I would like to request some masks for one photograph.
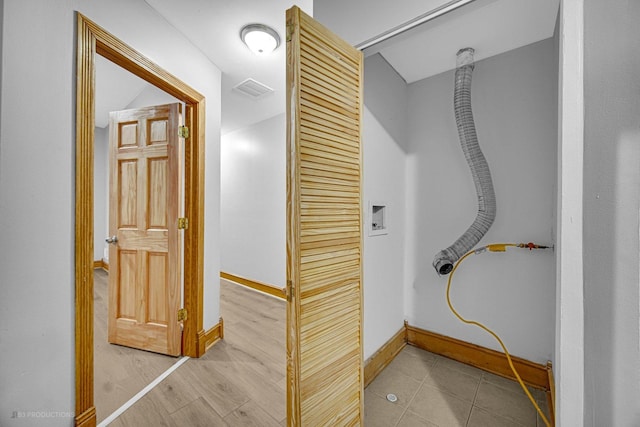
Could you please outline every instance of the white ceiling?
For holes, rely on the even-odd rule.
[[[241,128],[285,112],[285,11],[294,4],[293,0],[151,0],[144,0],[182,33],[209,58],[222,71],[222,133]],[[366,50],[366,56],[380,52],[403,78],[409,83],[455,68],[455,53],[462,47],[476,48],[476,61],[553,36],[559,0],[476,0],[470,4]],[[108,64],[98,64],[100,75],[111,75],[97,81],[96,108],[110,111],[124,108],[143,90],[137,77],[125,77],[129,74],[103,59]],[[240,29],[248,23],[261,23],[273,27],[281,36],[281,45],[271,56],[258,56],[249,51],[239,38]],[[274,93],[255,100],[232,90],[233,86],[248,78],[252,78],[274,89]],[[301,0],[294,2],[308,14],[312,14],[314,0]],[[352,24],[348,29],[355,38],[358,26]],[[341,11],[335,15],[344,18]],[[361,40],[370,38],[363,34]],[[185,8],[187,1],[191,7]]]
[[[186,0],[144,0],[155,9],[170,23],[180,31],[207,56],[222,72],[222,133],[249,125],[284,112],[286,103],[285,78],[286,43],[285,38],[285,11],[295,4],[308,14],[313,14],[313,0]],[[239,35],[243,26],[252,23],[261,23],[274,28],[280,36],[281,44],[272,55],[259,56],[251,52],[242,42]],[[232,87],[248,78],[252,78],[274,89],[274,93],[256,100],[250,99],[245,95],[232,91]],[[185,9],[185,3],[189,3],[190,7]]]
[[[456,54],[461,48],[471,47],[475,49],[475,61],[480,60],[548,38],[553,36],[559,4],[559,0],[476,0],[476,1],[447,14],[425,23],[412,30],[365,50],[366,55],[379,52],[405,80],[408,84],[455,68]]]

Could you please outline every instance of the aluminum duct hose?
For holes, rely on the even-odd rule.
[[[471,79],[474,66],[473,58],[474,50],[470,48],[460,50],[457,54],[457,66],[455,74],[454,108],[460,143],[471,172],[475,186],[478,200],[478,210],[476,218],[469,228],[452,245],[436,254],[432,264],[440,276],[450,273],[455,262],[463,255],[473,248],[487,232],[493,223],[496,215],[496,199],[489,167],[478,143],[471,107]]]

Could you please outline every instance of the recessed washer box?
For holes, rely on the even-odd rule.
[[[385,202],[377,202],[371,201],[369,204],[368,227],[369,232],[368,233],[369,236],[383,235],[388,233],[387,206]]]

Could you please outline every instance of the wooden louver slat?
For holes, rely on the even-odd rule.
[[[301,98],[302,109],[312,109],[333,119],[340,123],[345,123],[355,129],[359,129],[359,123],[357,119],[346,115],[338,113],[324,106],[317,102],[305,98]]]
[[[288,176],[287,187],[287,278],[291,285],[288,307],[287,372],[288,389],[287,393],[288,421],[289,426],[363,425],[362,296],[362,154],[360,137],[361,129],[363,59],[361,52],[345,43],[295,7],[287,12],[287,25],[291,36],[287,43],[287,100],[288,104],[287,157]]]
[[[310,141],[316,141],[322,143],[332,143],[336,144],[341,147],[345,150],[349,150],[358,147],[358,145],[353,143],[353,141],[345,138],[341,136],[333,135],[329,134],[326,129],[317,130],[313,123],[308,123],[307,126],[301,126],[300,131],[305,138]]]

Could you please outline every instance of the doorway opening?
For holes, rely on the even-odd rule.
[[[177,229],[175,217],[183,217],[183,157],[184,143],[176,127],[180,125],[185,104],[99,55],[95,59],[94,238],[94,397],[97,422],[110,419],[132,398],[173,365],[181,351],[181,324],[176,318],[182,303],[182,230]],[[133,235],[137,239],[128,242]]]
[[[93,199],[95,95],[95,59],[96,53],[185,103],[185,124],[191,133],[185,140],[185,215],[189,220],[189,226],[184,235],[184,307],[188,314],[184,324],[182,339],[182,355],[199,358],[205,351],[205,333],[203,327],[204,203],[204,96],[199,93],[82,15],[77,13],[77,89],[76,98],[75,255],[75,364],[76,426],[96,425],[96,414],[94,400],[93,308],[93,286],[94,262],[93,239]]]

